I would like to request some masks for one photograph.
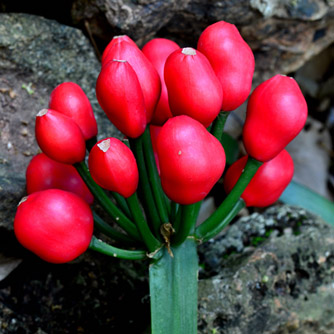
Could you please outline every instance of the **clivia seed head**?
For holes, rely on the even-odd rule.
[[[222,87],[209,62],[205,56],[201,53],[192,48],[183,48],[175,51],[168,57],[165,64],[164,75],[167,88],[170,108],[174,116],[181,115],[187,115],[195,119],[201,123],[207,128],[220,112],[223,99],[223,92]]]
[[[134,194],[138,185],[139,174],[135,158],[131,150],[123,143],[118,139],[110,137],[99,141],[92,149],[89,155],[88,164],[89,162],[89,169],[92,177],[97,184],[104,188],[118,193],[127,198]]]
[[[262,164],[259,168],[255,175],[246,188],[241,196],[245,202],[246,206],[265,207],[275,203],[279,198],[292,179],[294,171],[294,166],[292,158],[286,150],[284,150],[271,160]],[[231,165],[227,171],[224,178],[224,188],[227,193],[231,191],[241,174],[247,162],[248,156],[244,156]]]
[[[25,200],[20,202],[14,220],[14,232],[19,242],[26,248],[31,251],[44,260],[53,263],[65,263],[71,261],[79,256],[86,251],[90,243],[93,232],[93,216],[90,208],[86,202],[78,196],[69,192],[57,189],[48,189],[50,190],[39,191],[29,195]]]
[[[93,111],[93,110],[87,96],[86,95],[79,85],[73,82],[64,82],[56,87],[52,92],[50,96],[49,104],[49,108],[57,111],[73,119],[77,124],[80,128],[84,136],[85,140],[95,137],[97,134],[97,125]]]
[[[248,102],[245,124],[243,130],[243,140],[247,153],[254,158],[260,161],[267,161],[273,158],[286,147],[286,146],[302,129],[305,124],[307,117],[307,105],[304,97],[296,81],[292,78],[281,75],[276,75],[258,86],[252,93]]]
[[[89,204],[93,203],[94,198],[74,166],[58,162],[49,158],[45,153],[40,153],[33,157],[28,166],[26,172],[26,186],[28,195],[35,192],[50,189],[62,189],[76,194],[85,200]]]
[[[189,116],[182,115],[169,119],[163,126],[158,136],[157,145],[157,149],[160,171],[161,183],[164,191],[169,198],[174,201],[181,204],[190,204],[195,203],[205,198],[214,185],[222,175],[225,165],[225,153],[223,148],[219,141],[207,131],[203,125]]]
[[[78,125],[69,117],[51,109],[42,109],[36,116],[35,131],[36,139],[41,150],[52,159],[65,164],[72,164],[83,161],[85,157],[86,147],[85,141],[82,133]]]
[[[136,46],[137,46],[136,44],[129,36],[125,35],[116,35],[118,36],[114,36],[107,46],[104,50],[104,51],[101,58],[102,65],[106,62],[106,58],[111,48],[117,43],[122,42],[120,41],[125,41]]]
[[[163,125],[167,119],[173,116],[170,110],[168,99],[168,95],[166,86],[164,78],[164,68],[166,60],[170,54],[180,48],[177,44],[171,40],[163,38],[155,38],[146,43],[142,49],[142,51],[144,54],[153,65],[157,71],[160,77],[161,83],[161,93],[159,101],[154,112],[151,124],[158,125]]]
[[[102,64],[102,70],[112,59],[123,59],[127,61],[135,72],[138,78],[143,95],[145,104],[147,123],[151,121],[154,111],[159,99],[161,91],[161,84],[159,76],[155,68],[137,46],[124,40],[118,42],[113,44],[110,49]]]
[[[131,138],[137,138],[144,132],[146,125],[146,111],[144,98],[141,87],[136,74],[130,64],[122,59],[118,60],[114,59],[102,67],[102,68],[96,84],[96,93],[99,104],[109,119],[122,133]]]
[[[250,48],[241,36],[237,28],[232,24],[222,21],[220,21],[207,27],[202,33],[198,41],[197,49],[207,57],[211,64],[222,86],[224,94],[224,99],[222,105],[222,111],[230,111],[235,109],[245,102],[250,92],[255,65],[254,56]]]

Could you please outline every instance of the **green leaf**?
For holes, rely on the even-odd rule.
[[[308,188],[292,180],[291,182],[279,199],[284,203],[294,205],[302,207],[308,211],[313,213],[319,216],[328,223],[334,226],[334,206],[333,202],[332,202]]]
[[[156,261],[150,265],[149,275],[151,304],[151,312],[152,334],[197,334],[197,318],[198,260],[196,249],[196,244],[194,240],[188,239],[178,247],[172,247],[171,250],[174,257],[171,257],[166,248],[162,252],[163,255]]]
[[[230,165],[237,160],[239,153],[239,148],[238,141],[232,137],[228,134],[224,132],[222,136],[222,141],[221,141],[225,151],[226,157],[226,162],[229,166]]]

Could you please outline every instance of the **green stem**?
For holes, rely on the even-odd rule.
[[[101,218],[97,213],[93,212],[94,222],[94,226],[98,228],[98,230],[102,232],[102,233],[116,241],[120,241],[129,244],[133,244],[134,240],[130,237],[120,232],[112,227]]]
[[[138,229],[149,251],[152,253],[158,249],[161,245],[159,241],[155,238],[150,229],[146,221],[140,206],[137,195],[136,193],[128,198],[127,197],[127,202],[132,213],[132,215],[134,219]]]
[[[220,233],[236,216],[240,211],[241,209],[245,207],[245,203],[243,199],[241,197],[232,208],[231,210],[218,225],[216,225],[214,229],[210,231],[200,239],[202,240],[200,241],[204,242],[214,237]]]
[[[93,250],[116,258],[132,260],[142,260],[146,258],[146,252],[143,250],[132,250],[134,251],[121,249],[110,245],[98,239],[94,236],[93,235],[91,242],[89,246],[89,248]]]
[[[263,163],[249,157],[246,165],[242,173],[235,186],[215,212],[206,220],[202,224],[196,228],[195,235],[196,238],[201,239],[215,229],[229,214],[239,199],[252,178],[255,174],[258,169]]]
[[[179,207],[179,204],[173,201],[171,203],[171,217],[170,219],[172,224],[174,225],[176,220],[177,215]]]
[[[214,136],[221,142],[225,124],[228,116],[229,116],[230,112],[227,112],[221,111],[218,115],[214,122],[210,132]]]
[[[142,136],[142,143],[143,151],[147,169],[149,180],[152,192],[155,202],[161,221],[161,223],[165,223],[169,222],[169,216],[167,204],[165,195],[162,189],[161,183],[156,163],[153,150],[149,128],[148,125],[145,131]]]
[[[154,199],[149,182],[148,174],[146,169],[141,137],[130,140],[130,145],[133,152],[136,158],[140,177],[139,179],[142,198],[142,203],[144,207],[147,218],[151,224],[153,230],[156,236],[160,236],[160,229],[161,223],[158,211],[157,210]]]
[[[121,228],[128,234],[136,240],[140,241],[141,239],[137,229],[134,223],[121,211],[117,207],[109,198],[101,187],[97,185],[91,176],[85,163],[86,162],[81,162],[74,165],[77,170],[84,181],[92,193],[95,199],[99,202],[102,207]]]
[[[172,244],[175,245],[179,245],[184,242],[193,230],[195,226],[198,215],[201,205],[202,201],[189,205],[181,205],[179,210],[181,210],[181,222],[177,231],[172,240]]]
[[[173,225],[173,227],[176,233],[178,233],[179,230],[181,225],[182,219],[182,213],[181,206],[182,205],[178,204],[178,210],[177,210],[175,218],[172,225]]]
[[[112,196],[116,201],[119,207],[128,218],[132,220],[133,217],[132,216],[126,201],[124,197],[119,194],[115,192],[112,192]]]

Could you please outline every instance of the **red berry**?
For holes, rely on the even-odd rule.
[[[146,115],[144,99],[140,85],[137,76],[135,72],[127,61],[119,60],[114,60],[104,65],[97,80],[96,87],[96,94],[100,105],[112,123],[124,134],[128,137],[133,138],[139,137],[145,130],[146,126]]]
[[[30,194],[35,192],[54,188],[68,191],[76,194],[86,201],[89,205],[93,203],[94,198],[77,171],[72,165],[64,164],[51,159],[43,153],[41,153],[32,158],[28,166],[26,172],[26,179],[27,193]]]
[[[137,188],[139,176],[136,160],[131,150],[126,145],[116,138],[108,138],[98,142],[92,149],[89,155],[89,161],[88,159],[90,173],[95,182],[102,187],[108,190],[114,191],[127,198],[134,194]]]
[[[134,45],[136,46],[135,42],[129,37],[126,35],[120,35],[118,36],[114,36],[107,46],[106,47],[103,52],[101,59],[102,64],[106,63],[105,62],[105,60],[110,50],[115,43],[119,43],[120,41],[124,41]]]
[[[174,42],[168,39],[162,38],[155,38],[146,43],[142,49],[142,51],[149,60],[153,65],[157,71],[160,77],[161,83],[161,93],[160,98],[155,110],[151,123],[156,125],[160,125],[164,124],[167,119],[172,117],[168,101],[168,96],[167,89],[164,78],[164,68],[166,60],[171,53],[180,47]]]
[[[220,112],[223,99],[223,93],[221,85],[212,68],[209,62],[204,55],[192,48],[184,48],[174,51],[168,58],[165,65],[165,80],[168,92],[169,104],[172,112],[174,116],[179,115],[187,115],[199,121],[207,128]]]
[[[145,103],[147,124],[151,121],[154,111],[159,99],[161,91],[161,84],[159,76],[156,70],[139,48],[133,44],[122,40],[115,43],[110,49],[102,65],[102,69],[108,62],[114,59],[121,60],[127,60],[137,75],[143,94]]]
[[[85,140],[87,140],[97,135],[97,125],[93,111],[90,103],[86,95],[79,85],[73,82],[64,82],[56,87],[52,92],[50,96],[49,104],[49,108],[55,110],[68,116],[72,118],[77,124],[80,128],[84,136]]]
[[[307,104],[298,85],[294,79],[283,75],[277,75],[259,85],[252,93],[248,103],[246,118],[243,130],[243,140],[247,153],[254,158],[260,161],[267,161],[273,158],[302,130],[307,118]]]
[[[85,157],[86,149],[85,141],[81,131],[77,124],[69,117],[51,109],[43,109],[36,115],[35,133],[38,144],[43,152],[52,159],[62,163],[71,164],[83,161]]]
[[[168,120],[162,128],[157,140],[157,149],[160,167],[160,172],[162,187],[168,197],[175,202],[182,204],[191,204],[199,201],[205,198],[214,185],[222,175],[225,165],[225,155],[223,147],[217,139],[209,133],[203,125],[197,121],[187,116],[178,116]]]
[[[216,74],[222,85],[224,96],[222,107],[223,112],[233,110],[240,106],[247,98],[250,93],[255,64],[254,56],[251,49],[243,39],[235,26],[224,21],[220,21],[207,27],[202,33],[199,39],[197,47],[199,51],[203,53],[209,60]]]
[[[293,177],[294,167],[293,161],[289,154],[286,150],[284,150],[271,160],[262,164],[259,168],[255,175],[246,188],[241,196],[245,202],[247,206],[263,207],[268,206],[277,201]],[[247,162],[248,156],[245,156],[233,163],[227,171],[224,180],[224,187],[226,192],[229,193],[235,185],[243,170]]]
[[[86,251],[90,243],[93,232],[93,215],[87,203],[75,194],[61,190],[55,189],[50,189],[34,193],[23,199],[20,203],[17,210],[14,222],[14,231],[18,240],[23,246],[31,251],[44,260],[53,263],[63,263],[68,262],[76,258]]]

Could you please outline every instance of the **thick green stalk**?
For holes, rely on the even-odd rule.
[[[158,211],[157,210],[154,199],[149,182],[148,174],[146,169],[141,137],[130,140],[130,145],[133,152],[136,158],[140,177],[139,179],[140,187],[142,198],[142,203],[148,220],[151,225],[154,232],[155,236],[160,236],[160,229],[161,223]]]
[[[116,205],[111,201],[102,188],[95,183],[91,176],[85,163],[86,162],[82,162],[74,165],[82,178],[92,193],[95,199],[99,202],[102,207],[121,228],[128,234],[136,240],[142,240],[136,226],[128,217],[126,217],[124,213],[118,209]]]
[[[221,111],[218,115],[214,122],[210,132],[214,136],[221,142],[222,140],[222,136],[224,129],[225,124],[228,116],[229,116],[230,112],[227,112]]]
[[[172,244],[175,245],[179,245],[190,235],[193,230],[195,226],[198,215],[201,205],[202,201],[193,204],[187,205],[181,205],[179,210],[181,210],[181,221],[179,225],[179,227],[172,239]]]
[[[240,211],[241,209],[245,207],[245,203],[243,199],[241,197],[232,208],[230,212],[228,214],[219,224],[215,226],[215,228],[202,237],[201,240],[203,242],[207,241],[220,233],[236,216]]]
[[[161,247],[161,243],[155,238],[150,229],[146,221],[140,206],[137,195],[136,193],[128,198],[127,197],[127,202],[131,211],[132,215],[134,219],[138,229],[148,249],[151,253],[155,252],[157,249]]]
[[[201,240],[212,231],[216,229],[219,224],[227,217],[241,196],[243,192],[258,169],[263,163],[249,157],[246,165],[240,177],[235,186],[215,212],[205,221],[201,225],[197,227],[195,233],[195,237]]]
[[[162,189],[159,175],[154,155],[149,128],[148,126],[142,136],[142,140],[144,156],[150,184],[152,192],[156,205],[160,218],[162,223],[165,223],[169,222],[169,210],[167,204],[166,197]]]
[[[198,260],[195,241],[192,239],[188,239],[178,247],[171,247],[172,257],[166,247],[162,250],[162,255],[158,260],[154,260],[149,268],[149,277],[151,304],[151,314],[152,334],[197,334],[197,328],[198,275]]]
[[[117,258],[133,260],[141,260],[147,258],[146,253],[144,250],[124,250],[110,245],[98,239],[94,236],[93,235],[91,242],[89,246],[89,248],[95,251]]]
[[[132,244],[136,241],[130,237],[129,236],[122,233],[112,227],[100,217],[97,213],[93,212],[94,222],[94,226],[100,231],[107,236],[113,239],[113,240],[122,242],[128,244]]]

